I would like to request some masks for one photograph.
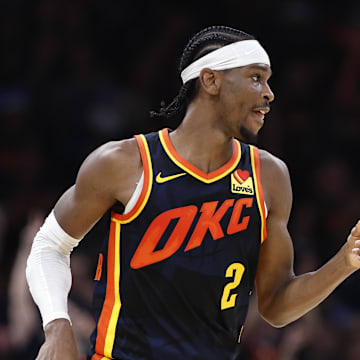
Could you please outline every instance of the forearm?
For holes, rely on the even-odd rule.
[[[30,291],[34,299],[40,310],[44,328],[51,320],[62,318],[70,320],[67,309],[67,298],[71,285],[70,257],[70,253],[72,249],[80,240],[72,238],[63,231],[57,222],[53,214],[50,214],[44,224],[36,235],[33,244],[27,263],[26,275]]]
[[[322,302],[337,286],[357,269],[346,262],[346,243],[341,250],[328,262],[316,271],[293,277],[274,292],[271,297],[271,301],[267,302],[266,308],[260,311],[265,319],[274,326],[279,327],[285,326],[299,318]]]
[[[64,360],[62,359],[71,360],[78,360],[79,358],[74,336],[71,325],[68,320],[62,319],[58,319],[51,322],[45,326],[45,342],[41,348],[37,358],[37,360]]]

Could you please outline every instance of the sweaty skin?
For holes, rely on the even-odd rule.
[[[256,281],[259,310],[260,314],[270,323],[275,326],[283,326],[295,320],[313,308],[329,295],[338,284],[360,267],[360,223],[353,229],[342,249],[323,267],[311,273],[295,276],[293,270],[293,247],[287,227],[292,201],[292,193],[288,170],[283,162],[265,151],[260,151],[261,167],[261,176],[265,199],[268,209],[267,225],[268,237],[261,247]],[[207,69],[202,70],[199,79],[199,92],[188,108],[182,123],[175,131],[170,134],[170,138],[177,152],[185,159],[204,172],[210,172],[216,170],[228,161],[232,154],[232,136],[242,139],[241,130],[242,126],[255,135],[263,125],[263,117],[258,110],[268,111],[269,103],[275,98],[267,82],[271,74],[270,67],[259,64],[218,72]],[[95,151],[85,160],[80,169],[74,186],[64,193],[55,206],[55,215],[62,228],[71,236],[79,238],[87,233],[92,227],[116,201],[126,205],[135,189],[142,172],[142,165],[139,150],[135,139],[107,143]],[[77,359],[77,353],[71,327],[67,320],[59,319],[51,322],[45,328],[46,340],[38,356],[38,360]]]

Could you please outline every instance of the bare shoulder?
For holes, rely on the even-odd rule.
[[[85,184],[87,189],[91,189],[106,196],[110,197],[116,201],[126,204],[136,187],[136,183],[140,177],[142,172],[142,164],[140,152],[135,138],[109,142],[99,147],[88,156],[83,163],[79,171],[76,181],[76,187],[80,188]]]
[[[291,207],[292,201],[292,192],[289,172],[287,166],[284,161],[275,156],[268,151],[259,149],[259,153],[261,170],[261,179],[264,191],[265,200],[269,210],[270,209],[280,202],[288,208]]]
[[[108,169],[113,171],[120,167],[120,168],[137,166],[141,166],[141,158],[136,139],[134,138],[118,141],[112,141],[105,144],[101,146],[91,153],[87,158],[83,164],[86,165],[100,167],[104,170]]]
[[[262,149],[259,149],[259,154],[261,166],[261,171],[266,173],[267,176],[281,176],[281,174],[286,175],[288,174],[288,170],[287,166],[284,161],[267,151]]]
[[[125,205],[131,196],[136,187],[136,182],[141,175],[142,169],[141,158],[136,139],[128,139],[130,140],[116,141],[107,143],[101,146],[91,153],[85,160],[81,166],[77,176],[75,184],[62,195],[56,204],[54,209],[56,218],[63,229],[73,237],[80,238],[86,234],[91,228],[104,214],[104,213],[116,203],[119,202]]]
[[[80,177],[84,172],[89,174],[89,172],[97,178],[104,178],[109,182],[109,175],[111,175],[111,179],[114,180],[126,176],[131,176],[135,171],[135,176],[142,171],[142,167],[141,158],[136,139],[135,138],[118,141],[111,141],[101,146],[91,153],[85,160],[80,169],[79,173]]]
[[[141,175],[142,169],[141,157],[136,139],[109,142],[101,146],[91,153],[85,160],[81,166],[77,176],[75,184],[62,195],[55,206],[55,215],[59,223],[66,232],[74,237],[79,238],[88,232],[93,225],[99,220],[104,213],[116,203],[119,202],[125,205],[131,197],[136,187],[136,184]]]

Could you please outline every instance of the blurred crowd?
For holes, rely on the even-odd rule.
[[[217,24],[236,27],[257,36],[268,52],[272,61],[273,77],[270,82],[276,98],[259,139],[259,145],[283,159],[288,165],[293,184],[294,202],[289,228],[294,242],[296,273],[314,270],[323,264],[341,247],[353,225],[360,216],[359,156],[360,116],[360,6],[358,1],[345,0],[340,3],[305,0],[273,1],[256,0],[251,2],[224,0],[217,6],[204,1],[188,2],[62,0],[0,1],[0,318],[0,359],[33,360],[43,339],[40,316],[29,295],[24,271],[33,236],[59,196],[74,183],[77,169],[88,153],[104,142],[177,125],[174,121],[149,118],[149,111],[158,109],[161,101],[170,102],[181,86],[177,68],[182,50],[191,35],[206,26]],[[275,329],[266,324],[257,313],[254,295],[243,337],[243,358],[251,360],[360,360],[360,272],[347,280],[318,308],[285,329]],[[90,333],[94,325],[91,315],[92,280],[95,273],[96,255],[102,244],[104,223],[100,222],[81,243],[72,256],[73,285],[69,305],[81,358],[85,359]]]

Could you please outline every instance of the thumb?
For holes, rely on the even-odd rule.
[[[351,236],[356,237],[360,237],[360,220],[358,220],[357,224],[352,228],[351,232]]]

